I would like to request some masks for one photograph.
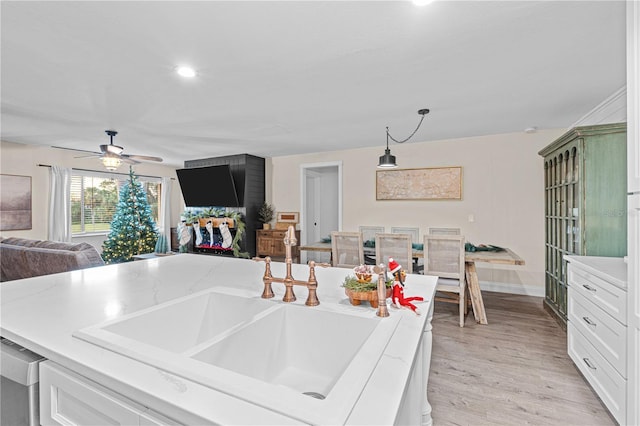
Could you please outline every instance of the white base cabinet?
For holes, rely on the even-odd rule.
[[[567,256],[568,266],[568,325],[567,329],[568,353],[575,364],[617,421],[621,424],[626,424],[627,349],[626,336],[627,332],[626,319],[626,266],[621,258],[612,258],[581,256]]]
[[[40,421],[43,426],[56,425],[173,425],[179,424],[161,415],[71,371],[50,361],[40,363]]]
[[[594,347],[589,340],[573,327],[569,318],[568,325],[568,354],[586,379],[616,420],[621,424],[624,424],[626,404],[626,381]]]

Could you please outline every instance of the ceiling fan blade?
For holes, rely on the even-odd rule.
[[[164,160],[163,159],[159,157],[149,156],[140,155],[128,154],[123,154],[120,156],[124,157],[137,160],[148,161],[162,162]]]
[[[98,153],[94,153],[94,154],[78,156],[73,157],[76,159],[87,158],[98,158],[102,157],[102,154]]]
[[[122,155],[121,157],[122,161],[128,164],[140,164],[140,162],[130,158],[127,157],[129,156]]]
[[[78,159],[85,158],[100,157],[104,154],[92,151],[84,150],[72,148],[60,147],[56,146],[52,146],[52,148],[68,150],[79,152],[87,153],[87,155],[75,156],[74,158]]]
[[[79,152],[83,152],[98,156],[102,155],[102,153],[91,151],[73,148],[62,147],[58,146],[52,146],[52,148],[68,150]]]

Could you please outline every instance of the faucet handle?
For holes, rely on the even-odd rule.
[[[386,303],[386,292],[385,271],[386,269],[384,264],[374,266],[373,270],[378,276],[377,294],[378,298],[378,309],[376,315],[380,317],[388,317],[389,314]]]
[[[324,268],[333,266],[329,263],[315,263],[314,261],[310,261],[308,262],[309,266],[318,267],[322,267]],[[311,262],[314,262],[312,266]]]
[[[309,270],[309,277],[307,283],[308,297],[305,303],[308,306],[316,306],[320,303],[317,297],[317,287],[318,283],[315,274],[315,266],[321,266],[325,267],[324,264],[316,264],[313,260],[308,262]]]
[[[259,257],[255,257],[251,260],[258,262],[265,262],[265,271],[263,277],[264,288],[263,293],[261,297],[264,298],[270,298],[274,297],[274,293],[273,293],[271,285],[273,278],[270,267],[271,259],[269,256],[263,258]]]

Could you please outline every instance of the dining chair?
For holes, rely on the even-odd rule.
[[[465,263],[464,236],[458,235],[424,235],[424,274],[438,276],[435,300],[450,303],[456,303],[459,307],[459,315],[460,327],[464,327],[465,316],[467,309],[465,291],[466,287],[465,280]]]
[[[419,229],[418,227],[391,227],[391,233],[402,234],[407,234],[411,236],[411,244],[421,244],[420,238]],[[413,258],[413,271],[416,273],[422,273],[423,266],[420,258]]]
[[[385,227],[383,226],[359,226],[359,230],[362,234],[363,242],[371,241],[374,242],[375,240],[375,235],[379,233],[384,233],[385,231]]]
[[[374,252],[373,247],[375,244],[375,235],[379,233],[385,233],[385,226],[359,226],[359,229],[362,235],[363,243],[365,247],[364,254],[364,263],[368,265],[376,265],[375,253]]]
[[[419,228],[417,227],[391,227],[391,233],[398,234],[407,234],[411,236],[411,241],[413,244],[420,243],[420,239]]]
[[[436,227],[434,228],[429,228],[429,235],[460,235],[461,233],[460,228],[442,228]]]
[[[359,232],[351,232],[333,231],[331,234],[332,256],[332,266],[337,267],[354,267],[364,264],[364,256],[362,234]]]
[[[406,273],[413,273],[412,244],[410,235],[406,234],[380,233],[375,236],[375,254],[377,263],[383,263],[387,265],[390,257],[392,258],[403,267]]]

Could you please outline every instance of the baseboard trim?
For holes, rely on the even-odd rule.
[[[480,281],[480,286],[481,290],[496,292],[515,294],[532,296],[539,297],[545,297],[544,287],[540,286],[534,286],[510,283],[495,282],[487,281]]]

